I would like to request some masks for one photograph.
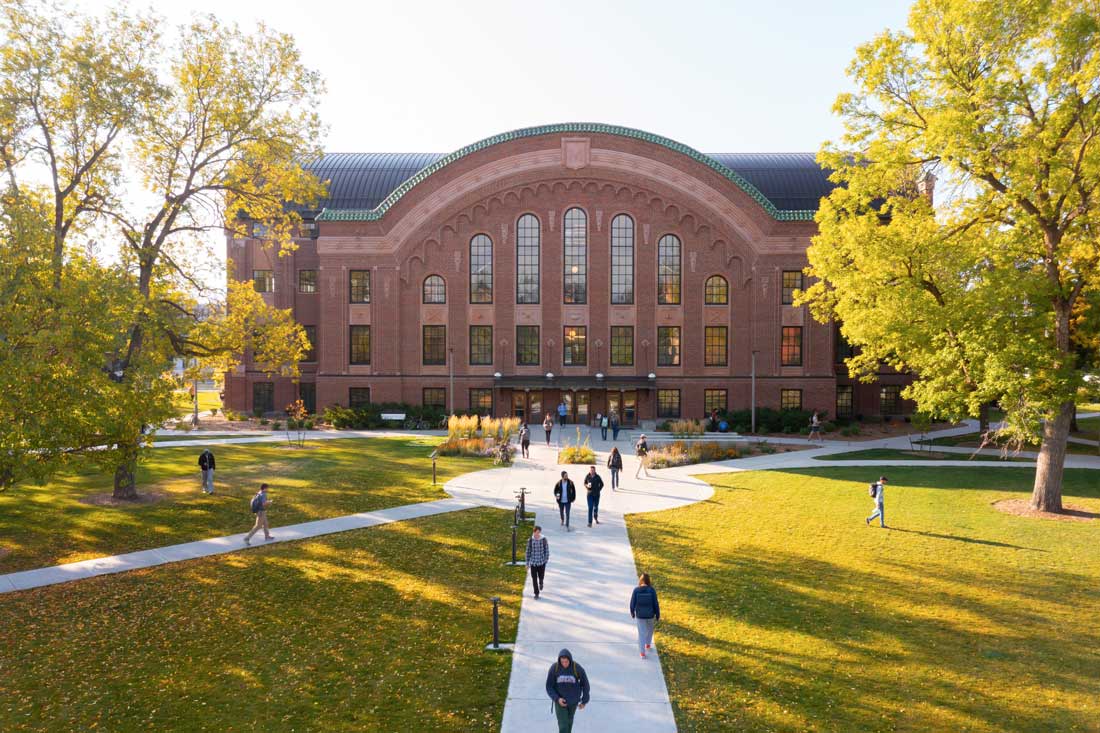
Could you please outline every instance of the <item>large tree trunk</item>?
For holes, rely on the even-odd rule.
[[[982,435],[984,437],[989,430],[989,421],[990,407],[989,403],[984,403],[980,406],[979,417],[979,431]]]
[[[1062,492],[1063,472],[1070,424],[1075,405],[1073,401],[1067,401],[1062,405],[1054,419],[1045,421],[1043,427],[1043,436],[1036,469],[1034,485],[1030,505],[1034,509],[1052,512],[1062,512]]]
[[[113,498],[119,500],[128,500],[132,501],[138,499],[135,476],[136,470],[136,460],[132,458],[126,458],[116,469],[114,477],[114,485]]]
[[[1077,419],[1077,407],[1075,401],[1070,426],[1070,432],[1075,433],[1080,432]]]

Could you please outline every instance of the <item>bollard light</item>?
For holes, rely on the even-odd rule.
[[[432,484],[434,487],[437,483],[437,478],[436,463],[438,452],[433,450],[430,456],[432,463]]]
[[[499,630],[499,607],[500,597],[492,597],[491,600],[493,604],[492,617],[492,628],[493,634],[492,649],[500,649]]]

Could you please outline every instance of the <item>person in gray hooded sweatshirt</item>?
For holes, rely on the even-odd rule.
[[[583,710],[590,699],[590,684],[585,670],[574,661],[570,651],[564,647],[559,653],[558,659],[549,669],[546,682],[546,691],[551,699],[557,720],[559,733],[571,733],[575,714],[577,709]]]

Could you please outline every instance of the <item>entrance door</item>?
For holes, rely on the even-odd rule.
[[[526,422],[527,415],[526,398],[526,393],[517,390],[512,392],[512,416],[520,419],[521,424]]]
[[[606,395],[607,409],[608,416],[616,414],[621,425],[623,420],[621,392],[608,390]]]
[[[588,425],[590,420],[589,415],[589,395],[588,391],[580,391],[575,394],[574,406],[575,410],[574,422],[579,425]]]

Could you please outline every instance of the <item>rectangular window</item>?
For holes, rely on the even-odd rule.
[[[582,366],[586,365],[586,327],[568,326],[564,328],[564,338],[563,342],[564,350],[564,356],[563,361],[565,366]]]
[[[253,413],[266,414],[274,411],[274,386],[272,382],[255,382],[253,385]]]
[[[316,362],[316,326],[303,326],[307,340],[309,341],[309,349],[303,357],[302,361],[309,362]]]
[[[469,343],[469,360],[471,365],[491,365],[493,361],[493,345],[492,326],[470,326]]]
[[[275,288],[273,274],[273,270],[253,270],[253,276],[254,288],[256,292],[265,293],[273,293]]]
[[[882,414],[887,415],[899,414],[901,411],[901,400],[900,395],[901,387],[898,385],[882,385],[880,388],[880,410]]]
[[[493,393],[492,389],[479,388],[469,389],[469,402],[470,410],[479,415],[488,416],[492,415],[493,409]]]
[[[316,414],[316,384],[311,382],[301,382],[299,385],[299,398],[302,402],[307,413],[312,414]]]
[[[658,418],[680,418],[680,390],[676,389],[659,389],[657,392],[657,414]]]
[[[781,366],[802,366],[802,327],[782,327],[781,350]]]
[[[728,409],[728,393],[726,389],[704,389],[704,405],[706,414],[709,415],[715,410],[722,412]]]
[[[446,338],[446,325],[425,325],[423,328],[422,365],[445,365],[447,361]]]
[[[634,366],[634,326],[611,326],[610,366]]]
[[[368,407],[371,403],[370,391],[370,387],[353,387],[349,389],[349,399],[348,406],[352,409],[359,409]]]
[[[350,339],[349,360],[351,364],[364,365],[369,365],[371,362],[371,334],[369,325],[353,325],[349,327]]]
[[[351,270],[349,273],[349,303],[370,303],[370,270]]]
[[[681,362],[681,348],[680,327],[676,326],[658,327],[657,340],[657,366],[679,366]]]
[[[516,365],[521,366],[537,366],[540,362],[539,326],[516,326]]]
[[[782,271],[782,304],[789,305],[793,304],[793,294],[795,290],[801,290],[803,286],[803,272],[797,271]]]
[[[798,389],[781,389],[781,409],[788,410],[802,410],[802,390]]]
[[[442,410],[446,410],[446,392],[445,388],[424,388],[422,392],[422,406],[427,407],[436,408]]]
[[[853,387],[850,385],[838,385],[836,389],[836,409],[835,413],[837,417],[846,418],[852,417],[853,413]]]
[[[298,291],[301,293],[317,293],[317,270],[298,270]]]
[[[706,326],[705,331],[705,366],[726,366],[728,362],[728,331],[726,326]]]

